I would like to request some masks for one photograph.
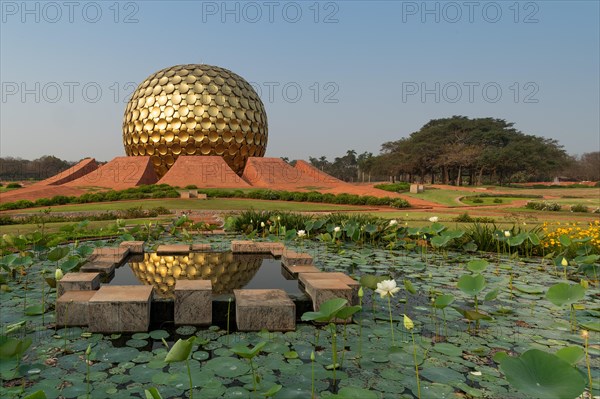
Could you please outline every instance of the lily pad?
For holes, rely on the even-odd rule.
[[[464,382],[465,378],[463,374],[449,368],[445,367],[432,367],[428,368],[424,368],[420,374],[432,382],[445,384],[449,384],[457,382]]]
[[[439,343],[434,346],[433,345],[433,350],[440,353],[453,357],[457,357],[461,355],[462,355],[462,349],[454,345],[447,343]]]
[[[250,371],[250,367],[248,363],[232,357],[221,357],[207,361],[204,367],[208,369],[213,371],[217,375],[222,377],[231,378],[238,377],[247,373]]]
[[[478,274],[473,276],[466,274],[461,276],[457,284],[458,288],[462,291],[469,295],[474,296],[476,295],[484,289],[486,284],[485,279],[482,275]]]
[[[582,299],[585,295],[585,290],[582,286],[578,284],[558,283],[549,288],[546,294],[546,299],[553,303],[554,305],[558,306],[569,305],[574,303]]]
[[[536,349],[532,349],[517,357],[505,357],[500,360],[500,367],[510,384],[519,391],[535,398],[544,399],[571,399],[580,395],[585,389],[586,381],[580,372],[575,369],[566,361],[554,355]]]

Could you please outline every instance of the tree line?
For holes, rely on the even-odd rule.
[[[462,115],[449,118],[431,120],[417,131],[404,138],[382,144],[380,154],[374,155],[369,152],[358,153],[354,150],[348,150],[345,155],[329,160],[324,156],[317,158],[309,157],[310,164],[339,179],[350,182],[363,181],[397,181],[462,185],[501,184],[520,182],[551,181],[557,177],[565,180],[582,181],[600,181],[600,150],[578,156],[568,155],[562,146],[555,140],[523,133],[514,128],[513,124],[501,119],[487,118],[469,118]],[[9,157],[0,157],[0,180],[41,180],[52,176],[76,164],[47,155],[34,160]]]
[[[586,153],[579,157],[568,155],[562,146],[556,140],[523,133],[514,128],[513,124],[501,119],[487,118],[472,119],[462,116],[431,120],[420,129],[405,138],[383,143],[379,156],[366,152],[357,155],[356,151],[350,149],[345,155],[330,161],[325,157],[308,158],[312,165],[340,179],[347,181],[379,181],[383,180],[461,185],[502,184],[518,182],[549,181],[555,179],[600,181],[600,152]]]
[[[53,176],[62,171],[67,169],[75,164],[75,162],[64,161],[54,156],[47,155],[33,160],[27,160],[19,158],[9,157],[0,157],[0,180],[4,181],[27,180],[41,180]]]

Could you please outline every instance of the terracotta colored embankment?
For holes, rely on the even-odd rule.
[[[283,189],[289,188],[315,185],[316,182],[308,176],[304,176],[300,170],[294,168],[280,158],[272,158],[250,157],[248,160],[242,177],[247,182],[254,187],[264,188]]]
[[[28,200],[33,201],[40,198],[51,198],[55,196],[79,196],[85,193],[85,190],[80,189],[63,185],[59,186],[49,185],[43,186],[38,184],[4,193],[0,193],[0,202],[12,202],[22,200]]]
[[[86,158],[75,165],[51,177],[39,182],[35,184],[36,186],[41,185],[61,185],[77,179],[82,177],[95,170],[98,169],[99,165],[94,158]]]
[[[115,158],[106,164],[78,179],[71,181],[63,186],[79,188],[94,187],[100,187],[120,190],[146,184],[153,184],[157,182],[158,178],[153,168],[150,157],[146,156],[129,157],[125,156]]]
[[[349,185],[345,182],[327,174],[307,162],[302,160],[297,160],[294,168],[302,175],[304,180],[311,180],[314,185],[327,186],[347,186]]]
[[[220,156],[179,156],[174,164],[158,183],[174,186],[184,187],[188,185],[195,185],[199,188],[246,188],[251,186],[236,174]]]

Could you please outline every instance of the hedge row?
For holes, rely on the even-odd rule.
[[[354,205],[389,206],[397,208],[406,208],[411,206],[405,199],[385,197],[363,196],[341,193],[343,194],[320,193],[315,191],[307,192],[274,191],[272,190],[254,190],[248,191],[234,190],[206,189],[202,189],[197,192],[206,194],[208,197],[227,198],[243,198],[267,200],[293,201]]]
[[[253,190],[249,191],[213,189],[200,189],[198,193],[205,193],[208,197],[223,198],[246,198],[253,199],[310,202],[353,205],[389,206],[397,208],[406,208],[411,206],[405,199],[385,197],[381,198],[371,196],[362,196],[351,194],[325,194],[313,191],[309,192],[299,192],[264,190]],[[78,197],[70,196],[57,196],[50,198],[44,198],[33,201],[23,200],[0,204],[0,210],[10,210],[36,207],[97,202],[152,198],[178,198],[180,195],[177,188],[162,184],[156,185],[141,186],[124,190],[89,193],[84,194]],[[186,186],[191,190],[195,186]]]
[[[103,202],[138,199],[153,198],[177,198],[180,196],[178,191],[174,188],[165,184],[159,185],[147,185],[116,191],[112,190],[103,192],[87,193],[78,197],[72,196],[63,196],[59,195],[51,198],[41,198],[34,201],[22,200],[0,204],[0,210],[11,210],[37,207],[98,202]]]

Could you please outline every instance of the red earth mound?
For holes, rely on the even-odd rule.
[[[188,185],[195,185],[199,188],[246,188],[251,186],[236,174],[220,156],[179,156],[174,164],[158,183],[174,186],[184,187]]]
[[[116,190],[120,190],[146,184],[153,184],[157,182],[158,178],[154,170],[149,156],[141,156],[131,157],[126,156],[115,158],[106,164],[82,177],[65,184],[65,186],[78,188],[95,187],[109,188]]]
[[[99,165],[94,158],[86,158],[75,165],[49,178],[39,182],[35,184],[36,186],[43,185],[61,185],[77,179],[82,177],[95,170],[98,169]]]
[[[280,158],[249,157],[242,176],[244,180],[254,187],[263,188],[281,189],[298,188],[305,186],[315,186],[316,182],[308,176],[304,175],[301,170],[296,169],[284,161]]]
[[[303,177],[303,178],[312,180],[312,184],[320,186],[322,185],[333,186],[345,186],[349,185],[345,182],[327,174],[307,162],[302,160],[298,160],[294,167]]]

